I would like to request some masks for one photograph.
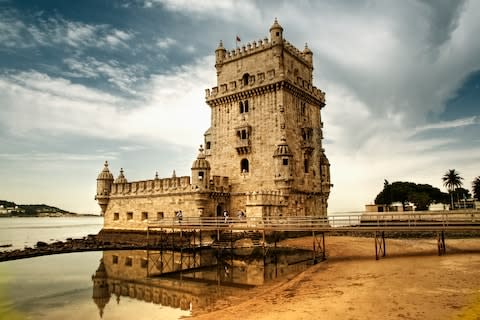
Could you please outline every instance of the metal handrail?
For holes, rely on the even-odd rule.
[[[277,216],[255,217],[230,217],[226,219],[222,217],[185,217],[181,220],[171,217],[158,220],[148,220],[148,228],[199,229],[215,229],[230,228],[234,230],[268,230],[291,231],[301,231],[318,230],[322,231],[343,230],[371,230],[375,229],[388,230],[428,230],[432,229],[457,230],[462,229],[469,230],[476,229],[480,230],[480,211],[467,211],[417,212],[404,212],[349,214],[321,216]]]

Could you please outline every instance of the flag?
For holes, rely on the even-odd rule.
[[[237,34],[236,39],[236,41],[239,42],[242,40],[240,38]]]

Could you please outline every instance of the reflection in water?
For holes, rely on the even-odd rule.
[[[99,310],[99,315],[103,316],[105,306],[109,303],[111,296],[115,295],[117,304],[121,304],[121,297],[127,297],[147,302],[175,308],[186,311],[207,309],[218,299],[227,295],[232,295],[286,275],[303,271],[312,257],[311,251],[295,249],[280,248],[266,250],[262,248],[250,248],[248,249],[213,249],[174,251],[105,251],[98,268],[92,277],[93,285],[93,292],[92,297]]]

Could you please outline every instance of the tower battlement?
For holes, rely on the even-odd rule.
[[[213,102],[217,99],[229,97],[226,100],[236,100],[255,95],[260,94],[275,88],[270,85],[277,83],[278,79],[275,76],[275,70],[269,70],[266,77],[265,73],[260,73],[250,77],[251,81],[248,85],[244,86],[240,82],[239,86],[235,80],[229,83],[225,83],[210,89],[205,89],[205,97],[208,103],[216,104]],[[325,92],[319,89],[300,77],[298,77],[292,82],[287,80],[288,84],[309,93],[313,98],[325,105]],[[244,91],[250,89],[252,90],[249,93]],[[242,93],[236,97],[235,93]]]

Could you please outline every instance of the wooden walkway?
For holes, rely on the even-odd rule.
[[[458,232],[475,233],[480,231],[480,210],[457,210],[455,211],[427,212],[395,212],[376,214],[365,213],[335,214],[324,217],[290,217],[278,216],[237,218],[233,217],[226,219],[222,217],[184,217],[181,221],[174,218],[167,218],[159,220],[149,220],[147,227],[147,239],[150,232],[154,231],[167,232],[199,232],[208,231],[217,233],[217,240],[220,240],[221,234],[232,234],[236,232],[257,232],[263,235],[262,245],[266,247],[265,235],[280,232],[310,232],[313,237],[313,251],[314,257],[320,256],[325,259],[325,234],[337,232],[345,232],[374,234],[375,242],[375,259],[386,256],[385,232],[400,232],[404,233],[433,232],[437,234],[438,254],[442,255],[446,253],[445,238],[445,232]]]
[[[220,230],[257,231],[306,231],[329,232],[341,231],[360,232],[391,231],[400,231],[404,232],[415,231],[480,231],[480,211],[476,210],[466,211],[418,212],[401,212],[377,214],[339,214],[326,217],[285,217],[279,216],[238,218],[234,217],[226,220],[222,217],[190,217],[184,218],[180,221],[176,219],[149,220],[147,229],[152,230],[189,230],[193,229],[200,230]]]

